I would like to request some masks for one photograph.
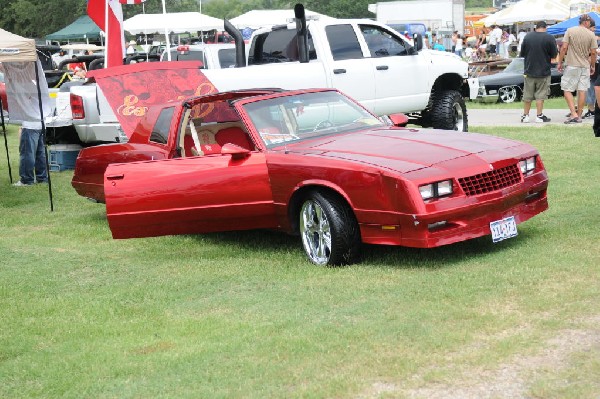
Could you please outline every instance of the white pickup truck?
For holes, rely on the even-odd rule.
[[[303,11],[294,24],[254,31],[246,58],[249,66],[242,70],[208,70],[203,72],[219,91],[265,87],[296,89],[323,87],[332,87],[344,92],[378,115],[405,113],[410,117],[412,123],[427,127],[467,131],[468,125],[464,97],[476,99],[478,87],[477,79],[468,79],[468,64],[452,53],[422,49],[422,37],[417,34],[415,44],[386,25],[367,19],[342,20],[329,18],[306,21],[302,18]]]
[[[478,80],[468,78],[468,64],[452,53],[423,49],[421,37],[416,35],[415,44],[384,24],[365,19],[342,20],[329,18],[305,21],[302,9],[295,23],[256,31],[252,36],[249,51],[245,52],[241,34],[226,20],[225,26],[236,39],[237,66],[248,64],[245,68],[223,68],[207,64],[203,72],[218,91],[260,88],[298,89],[324,87],[332,87],[347,93],[377,115],[404,113],[409,116],[410,122],[424,127],[468,131],[467,111],[464,98],[477,98]],[[83,142],[124,140],[114,113],[110,110],[99,88],[95,86],[72,87],[71,98],[75,125]],[[216,45],[206,45],[208,51]]]

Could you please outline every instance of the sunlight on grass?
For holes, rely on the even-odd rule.
[[[76,195],[70,184],[71,172],[52,173],[55,211],[50,213],[47,187],[11,188],[5,164],[0,170],[0,223],[2,236],[0,250],[0,397],[257,397],[405,397],[418,388],[447,384],[458,386],[471,380],[475,383],[503,367],[512,367],[527,377],[522,397],[591,397],[599,391],[598,346],[564,353],[565,362],[556,368],[531,365],[518,368],[520,359],[536,359],[567,331],[578,329],[600,340],[598,329],[590,320],[597,320],[600,285],[597,200],[600,196],[600,160],[597,142],[585,127],[549,126],[543,129],[475,127],[471,130],[529,142],[539,149],[550,177],[549,211],[519,226],[519,237],[494,245],[488,237],[430,250],[365,245],[361,263],[345,268],[318,268],[306,261],[298,238],[270,231],[239,232],[113,241],[107,225],[104,205],[91,203]],[[10,126],[8,133],[13,174],[19,169],[16,130]]]

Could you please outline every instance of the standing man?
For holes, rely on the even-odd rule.
[[[425,32],[425,37],[427,41],[427,48],[432,49],[434,44],[432,34],[431,27],[428,27],[426,33]]]
[[[527,123],[530,121],[529,116],[532,101],[536,99],[536,108],[537,112],[535,122],[541,123],[546,122],[550,122],[550,118],[546,117],[543,113],[543,108],[544,100],[548,98],[550,89],[551,75],[551,60],[557,56],[558,52],[556,42],[553,36],[547,33],[547,25],[545,21],[539,21],[536,25],[535,31],[527,34],[523,40],[520,56],[524,58],[524,88],[523,92],[524,112],[521,118],[521,123]]]
[[[521,29],[518,34],[517,37],[517,54],[520,54],[521,50],[522,43],[526,34],[526,32],[522,29]]]
[[[4,64],[5,72],[8,78],[7,93],[11,101],[9,106],[11,121],[20,122],[22,126],[20,133],[19,149],[20,155],[19,170],[20,180],[12,185],[19,187],[26,187],[31,186],[35,183],[48,183],[48,176],[47,163],[45,151],[44,132],[45,126],[41,120],[50,115],[49,97],[47,84],[40,61],[35,62],[34,68],[30,68],[31,62],[12,62]],[[36,79],[35,68],[37,68],[39,79]],[[42,102],[40,111],[40,101]]]
[[[590,75],[595,72],[596,50],[598,47],[595,36],[589,29],[592,18],[587,14],[582,14],[579,19],[579,25],[568,29],[565,34],[558,58],[558,70],[562,72],[564,70],[561,82],[561,89],[563,90],[565,99],[569,107],[571,115],[565,122],[566,124],[582,123],[581,115],[583,111],[585,103],[585,95],[590,83]],[[577,91],[577,98],[578,106],[575,110],[573,91]],[[566,67],[563,66],[563,60],[566,60]]]
[[[492,29],[489,35],[489,42],[488,46],[487,51],[490,55],[497,55],[499,51],[499,47],[502,36],[502,30],[496,25],[492,25]]]

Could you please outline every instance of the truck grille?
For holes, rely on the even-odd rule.
[[[521,181],[521,176],[518,165],[515,164],[488,172],[458,179],[460,185],[467,196],[476,195],[491,192],[517,184]]]

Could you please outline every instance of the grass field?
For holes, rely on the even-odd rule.
[[[113,241],[107,225],[104,206],[79,198],[70,185],[71,172],[52,173],[55,212],[49,210],[47,186],[16,188],[10,186],[4,150],[0,151],[0,398],[438,398],[597,398],[600,394],[600,207],[600,139],[595,139],[588,126],[565,128],[486,128],[473,126],[471,130],[528,141],[540,150],[550,177],[549,210],[519,226],[519,237],[493,245],[489,237],[431,250],[367,246],[361,263],[345,268],[320,268],[306,262],[298,237],[260,231]],[[9,127],[8,136],[13,174],[18,180],[18,155],[16,129]]]

